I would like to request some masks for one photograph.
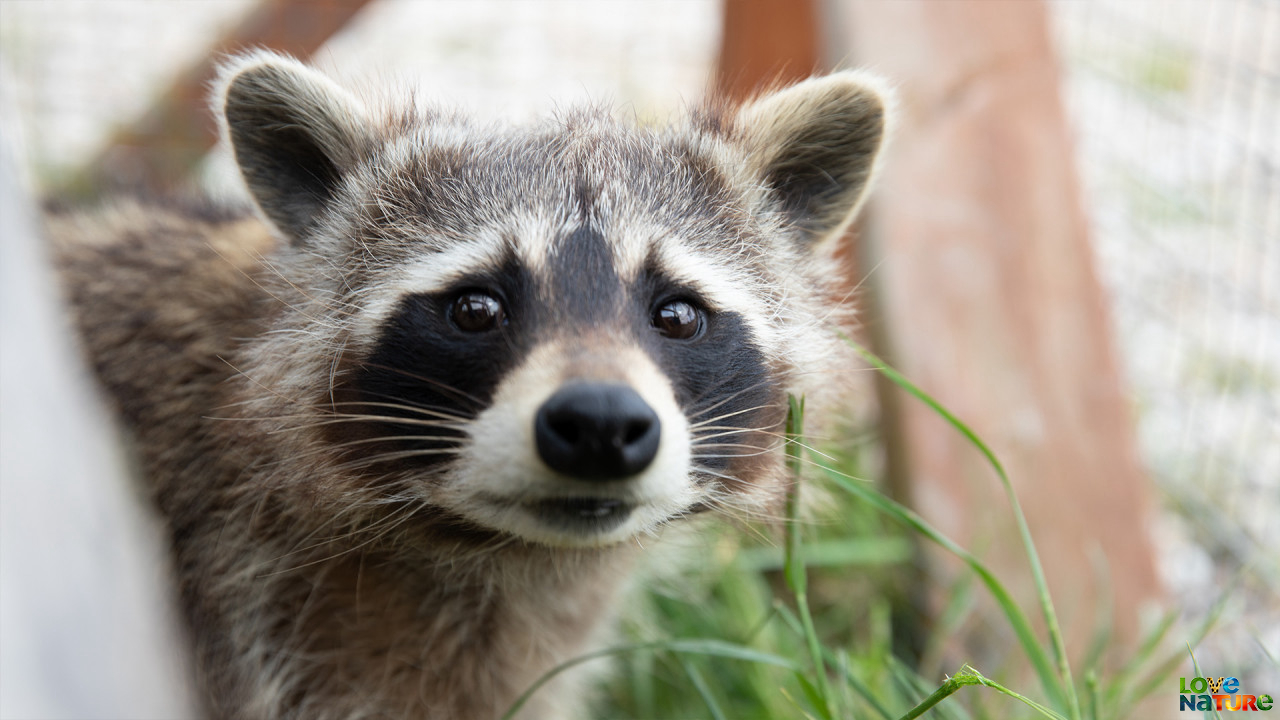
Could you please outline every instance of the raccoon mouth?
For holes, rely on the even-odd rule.
[[[527,506],[540,520],[562,530],[580,533],[588,533],[607,532],[614,529],[626,521],[634,509],[633,505],[619,499],[587,497],[583,498],[562,498],[543,500]]]

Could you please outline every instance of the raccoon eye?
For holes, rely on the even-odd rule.
[[[704,324],[704,316],[702,311],[686,300],[670,300],[659,306],[654,313],[652,319],[652,325],[664,336],[671,339],[684,340],[692,339],[700,333]]]
[[[505,313],[501,302],[490,294],[480,291],[468,291],[457,297],[450,308],[450,317],[454,325],[463,332],[476,333],[494,330],[505,323]]]

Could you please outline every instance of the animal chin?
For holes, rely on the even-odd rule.
[[[567,534],[589,537],[606,534],[618,529],[632,515],[635,505],[624,500],[600,497],[571,497],[567,498],[544,500],[525,506],[525,510],[538,521],[551,528]]]
[[[553,547],[601,547],[625,542],[670,518],[671,512],[664,502],[627,496],[611,495],[602,492],[593,494],[588,488],[576,493],[536,497],[483,493],[472,495],[458,510],[472,522],[535,544]]]

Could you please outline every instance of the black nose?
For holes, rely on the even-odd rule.
[[[658,451],[660,435],[660,421],[653,409],[631,388],[625,385],[593,382],[576,382],[563,387],[548,399],[537,412],[535,420],[535,438],[539,455],[551,469],[579,479],[592,480],[619,479],[639,473],[651,463]]]

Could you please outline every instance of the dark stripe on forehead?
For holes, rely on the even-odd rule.
[[[602,234],[589,225],[583,225],[562,238],[554,245],[547,263],[547,275],[541,279],[541,293],[548,315],[564,323],[597,323],[615,316],[624,292],[615,267],[612,249]]]

